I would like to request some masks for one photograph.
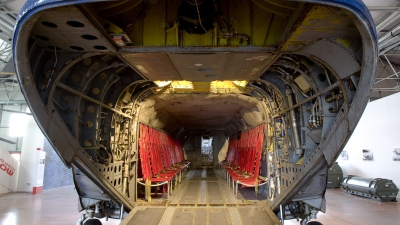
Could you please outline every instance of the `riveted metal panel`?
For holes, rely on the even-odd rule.
[[[168,54],[162,53],[152,53],[150,54],[128,54],[124,55],[125,59],[142,74],[152,80],[183,80],[182,78],[169,58]]]
[[[329,40],[324,39],[312,44],[307,46],[301,53],[315,56],[319,58],[330,65],[332,68],[342,79],[351,75],[355,73],[361,69],[361,65],[351,52],[344,47],[337,43]],[[344,63],[346,66],[344,67]]]

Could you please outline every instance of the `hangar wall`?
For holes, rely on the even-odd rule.
[[[384,178],[393,180],[397,187],[400,187],[400,178],[399,174],[400,168],[400,161],[393,161],[393,147],[400,148],[400,93],[398,93],[369,103],[366,108],[353,134],[344,149],[348,151],[348,160],[343,160],[340,155],[337,161],[342,168],[344,175],[357,175],[370,178]],[[373,155],[373,161],[363,161],[363,149],[368,149],[372,151]]]
[[[0,194],[11,192],[15,192],[17,190],[17,186],[19,170],[19,162],[9,154],[10,153],[1,147],[0,148]]]
[[[9,130],[11,126],[11,115],[15,113],[14,111],[19,112],[26,112],[26,111],[28,107],[27,105],[0,105],[0,137],[1,137],[9,141],[17,143],[18,144],[14,144],[8,143],[4,141],[0,141],[0,147],[8,151],[20,151],[22,147],[23,137],[10,137],[9,134]],[[11,111],[6,111],[6,110],[10,110]],[[30,116],[25,116],[28,117]]]
[[[39,160],[38,151],[43,151],[44,136],[43,134],[37,125],[33,117],[29,117],[28,122],[27,129],[27,133],[24,137],[21,150],[20,167],[18,182],[18,186],[17,190],[23,192],[32,192],[34,188],[42,186],[40,179],[38,179],[38,174]]]
[[[46,138],[45,137],[44,144],[44,150],[46,153],[46,163],[44,173],[43,190],[46,190],[75,184],[73,182],[72,170],[64,165],[60,158]]]

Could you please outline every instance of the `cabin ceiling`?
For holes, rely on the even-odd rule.
[[[203,94],[159,94],[151,98],[142,106],[140,114],[140,121],[154,126],[167,131],[172,130],[167,126],[175,126],[177,122],[183,127],[186,133],[210,133],[223,132],[226,134],[235,134],[239,131],[241,127],[246,127],[251,128],[261,123],[264,118],[259,101],[253,97],[241,94]]]
[[[214,80],[252,80],[261,75],[263,71],[258,68],[265,68],[272,63],[274,57],[274,53],[228,53],[222,52],[220,53],[188,54],[182,53],[157,53],[135,54],[127,54],[123,57],[134,67],[135,67],[151,80],[182,80],[202,82],[210,82]]]

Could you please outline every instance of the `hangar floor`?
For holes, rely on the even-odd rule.
[[[77,212],[77,195],[73,185],[61,188],[47,190],[40,194],[34,195],[27,193],[10,193],[0,195],[0,225],[23,225],[27,224],[38,225],[70,225],[75,224],[80,217],[81,213]],[[397,224],[400,219],[400,204],[392,202],[381,202],[361,197],[345,194],[342,189],[328,189],[326,194],[327,202],[327,213],[318,213],[318,220],[325,225],[332,225],[339,224],[343,225],[352,224],[362,224],[366,225],[385,224]],[[174,201],[189,201],[184,202],[185,206],[176,208],[178,213],[179,210],[190,212],[193,204],[200,204],[190,197],[193,195],[199,196],[196,201],[202,201],[209,206],[213,204],[220,204],[214,209],[203,209],[205,214],[215,213],[216,220],[205,221],[203,216],[199,215],[198,224],[216,224],[221,225],[227,223],[222,218],[231,213],[233,204],[237,205],[238,212],[242,215],[247,215],[243,210],[251,210],[250,207],[257,207],[258,203],[251,206],[237,203],[244,202],[242,194],[247,195],[246,192],[240,192],[238,201],[232,196],[223,193],[219,194],[219,191],[214,191],[217,185],[219,190],[224,190],[225,183],[221,180],[217,178],[213,172],[193,171],[188,177],[180,186],[166,204],[174,204]],[[201,199],[202,186],[206,186],[207,194],[215,195],[214,197]],[[110,219],[106,221],[102,219],[103,225],[117,225],[121,221]],[[196,190],[200,193],[192,193],[188,187],[196,184],[199,188]],[[294,225],[299,223],[294,220],[290,221],[285,221],[285,225]],[[263,196],[258,196],[259,203],[262,203]],[[208,185],[202,184],[202,180],[206,180]],[[161,211],[165,210],[165,206],[160,206]],[[145,203],[140,207],[147,207]],[[157,203],[157,198],[153,200]],[[157,211],[157,209],[151,209]]]

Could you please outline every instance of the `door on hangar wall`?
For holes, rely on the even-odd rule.
[[[204,135],[201,138],[201,143],[202,161],[202,166],[212,166],[213,164],[213,146],[212,142],[213,138],[212,136]]]

